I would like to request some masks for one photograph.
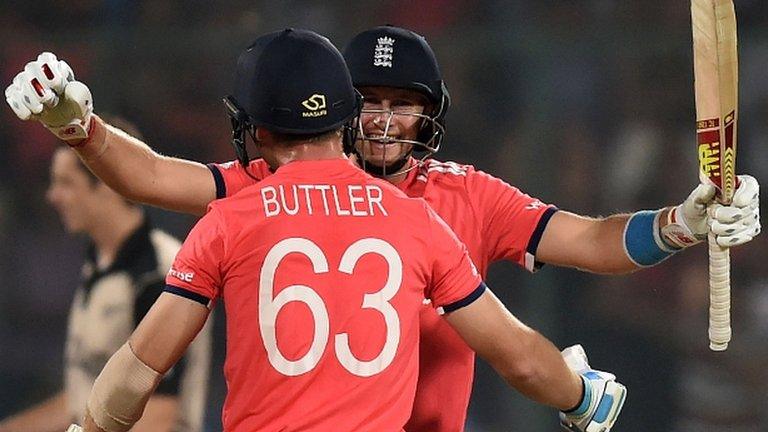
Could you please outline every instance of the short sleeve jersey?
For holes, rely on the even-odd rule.
[[[345,159],[321,161],[296,161],[279,168],[276,173],[226,199],[215,201],[187,238],[168,275],[166,290],[207,304],[220,297],[225,303],[227,319],[227,358],[224,365],[228,389],[223,416],[224,430],[305,431],[351,430],[360,431],[401,431],[410,417],[415,392],[418,369],[419,321],[425,298],[430,298],[434,307],[450,310],[465,306],[480,296],[485,288],[462,243],[423,200],[409,198],[392,185],[369,176]]]
[[[540,239],[556,208],[528,195],[500,179],[466,165],[429,159],[408,173],[407,178],[396,186],[411,197],[424,199],[429,205],[448,225],[468,249],[471,258],[484,279],[491,263],[502,260],[509,260],[532,272],[538,268],[535,256]],[[421,354],[420,375],[412,417],[406,428],[409,432],[430,431],[460,431],[464,428],[474,372],[474,353],[432,307],[424,306],[421,316]],[[270,174],[269,167],[262,159],[252,160],[247,170],[237,163],[209,164],[217,186],[217,196],[221,198],[234,194],[241,189]]]

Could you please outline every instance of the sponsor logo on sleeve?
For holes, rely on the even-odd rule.
[[[177,270],[173,268],[171,268],[168,273],[168,275],[177,279],[181,281],[191,283],[193,280],[194,276],[194,272],[182,272]]]
[[[538,200],[532,202],[525,207],[526,210],[536,210],[540,209],[545,206],[545,204]]]

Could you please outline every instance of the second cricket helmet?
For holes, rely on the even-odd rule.
[[[245,146],[245,133],[260,127],[279,133],[297,135],[322,134],[345,126],[345,140],[353,140],[361,104],[361,97],[353,87],[350,75],[341,53],[328,39],[312,31],[297,29],[286,29],[260,36],[239,57],[236,69],[234,94],[223,98],[233,125],[233,144],[240,162],[247,166],[248,158]]]
[[[432,154],[438,150],[442,142],[445,130],[445,117],[450,104],[450,97],[438,65],[434,52],[424,37],[412,31],[398,27],[387,25],[373,28],[360,33],[354,37],[344,50],[344,56],[356,88],[371,86],[382,86],[414,90],[426,96],[432,104],[432,111],[426,112],[415,144]]]

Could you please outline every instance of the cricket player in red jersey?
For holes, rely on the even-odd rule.
[[[425,296],[469,345],[489,361],[510,384],[534,400],[559,408],[565,424],[577,431],[610,428],[622,407],[626,390],[610,374],[574,366],[575,372],[550,342],[515,319],[485,287],[464,246],[424,200],[410,198],[388,182],[368,175],[345,156],[343,142],[353,145],[361,104],[342,56],[326,38],[309,31],[290,29],[262,36],[239,57],[234,95],[226,98],[237,140],[245,141],[249,133],[274,174],[226,199],[214,202],[189,235],[168,274],[166,289],[126,344],[109,361],[95,382],[86,408],[85,431],[126,431],[140,418],[145,404],[161,377],[173,365],[206,320],[210,305],[220,297],[225,301],[227,320],[227,358],[224,366],[228,389],[223,415],[224,431],[402,431],[411,414],[419,367],[419,320]]]
[[[449,100],[433,51],[422,37],[405,29],[386,26],[362,32],[350,43],[344,53],[355,85],[366,99],[360,125],[363,133],[356,149],[368,172],[390,181],[411,197],[423,197],[465,244],[482,277],[491,263],[507,259],[533,272],[539,263],[566,266],[597,273],[623,274],[656,264],[672,254],[696,243],[711,229],[724,247],[746,243],[760,232],[758,192],[760,187],[752,176],[742,176],[734,204],[725,208],[713,203],[713,190],[698,186],[682,204],[655,210],[597,218],[585,217],[546,205],[497,178],[469,166],[424,159],[438,150],[442,141]],[[228,196],[270,174],[269,166],[261,159],[250,160],[242,151],[238,162],[210,165],[159,155],[145,144],[104,123],[86,107],[79,109],[90,96],[72,76],[62,103],[28,107],[13,96],[7,99],[21,119],[37,118],[55,132],[68,129],[82,132],[64,137],[85,162],[106,183],[130,199],[183,212],[202,214],[214,198]],[[463,429],[473,374],[473,352],[441,321],[431,307],[423,307],[420,375],[412,418],[407,431],[457,431]],[[59,114],[54,120],[47,116],[48,111]],[[709,206],[712,218],[704,211]]]

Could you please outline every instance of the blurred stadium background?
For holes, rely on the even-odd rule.
[[[689,5],[685,0],[616,1],[612,0],[466,1],[459,0],[327,1],[160,1],[98,0],[38,1],[6,0],[0,4],[0,75],[4,87],[23,66],[45,49],[70,62],[78,77],[92,88],[97,113],[116,113],[136,122],[152,146],[161,152],[207,162],[231,159],[228,122],[219,98],[229,91],[237,53],[258,34],[287,27],[305,27],[325,34],[341,48],[355,33],[384,22],[404,26],[424,34],[435,49],[453,98],[446,142],[438,158],[472,163],[561,208],[594,216],[679,203],[696,183]],[[733,252],[734,338],[728,352],[717,354],[707,350],[706,248],[699,247],[650,270],[626,277],[599,277],[565,269],[545,268],[533,277],[509,264],[493,267],[489,283],[512,311],[563,346],[582,342],[595,367],[615,372],[630,392],[616,431],[768,432],[768,237],[764,234],[751,244]],[[18,121],[6,106],[0,112],[0,323],[0,419],[47,396],[61,385],[62,347],[70,299],[78,278],[82,240],[68,237],[44,200],[48,163],[57,141],[39,125]],[[766,186],[768,166],[768,1],[736,0],[739,29],[741,84],[738,172],[754,174]],[[534,406],[506,388],[489,368],[479,361],[468,431],[557,431],[555,411]],[[219,411],[224,392],[220,370],[224,342],[220,314],[214,389],[207,418],[210,431],[219,429]],[[195,219],[150,209],[152,219],[182,238]]]

